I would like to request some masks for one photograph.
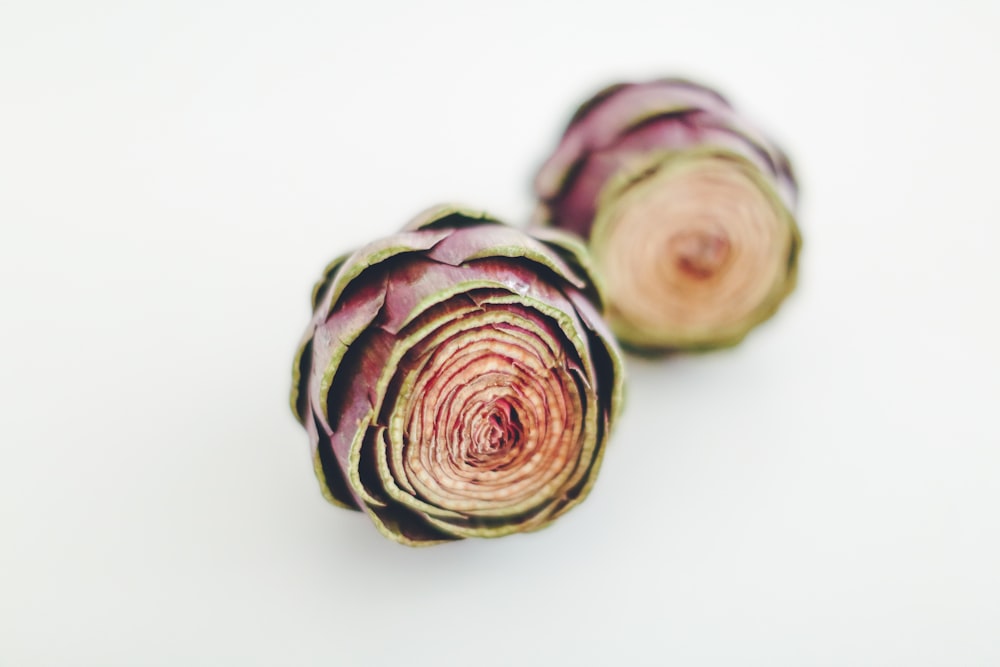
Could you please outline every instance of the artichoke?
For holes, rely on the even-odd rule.
[[[384,536],[408,545],[424,545],[470,537],[494,537],[542,528],[584,500],[596,479],[613,419],[620,409],[622,393],[621,356],[600,318],[601,297],[590,274],[585,248],[572,236],[545,229],[534,237],[478,213],[443,207],[424,213],[399,232],[331,262],[313,291],[314,314],[294,361],[291,400],[293,411],[308,432],[321,491],[332,504],[365,512]]]
[[[753,327],[770,317],[794,287],[801,239],[793,214],[798,187],[787,156],[737,113],[720,93],[681,78],[610,86],[582,105],[572,118],[558,146],[536,175],[535,188],[539,202],[534,222],[569,230],[585,238],[607,289],[609,323],[621,342],[634,349],[656,352],[677,349],[707,349],[737,344]]]

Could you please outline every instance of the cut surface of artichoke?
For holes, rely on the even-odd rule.
[[[799,245],[794,221],[777,194],[752,164],[736,154],[714,149],[663,152],[611,182],[602,197],[590,244],[609,296],[611,326],[623,341],[635,347],[664,348],[726,345],[739,341],[751,328],[768,317],[794,284],[793,259]]]

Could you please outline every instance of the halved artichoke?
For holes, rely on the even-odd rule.
[[[684,79],[663,79],[646,83],[620,84],[601,91],[577,110],[558,146],[536,176],[535,187],[539,202],[534,222],[575,232],[586,240],[607,287],[610,325],[623,344],[638,350],[707,349],[736,344],[754,327],[771,316],[795,285],[801,239],[793,214],[798,187],[786,155],[737,113],[718,92]]]
[[[294,361],[292,411],[309,433],[316,473],[325,497],[336,505],[364,511],[385,536],[407,545],[423,545],[469,537],[495,537],[543,528],[583,500],[596,480],[612,421],[622,406],[622,374],[619,350],[601,321],[601,296],[591,276],[584,247],[568,235],[541,229],[535,238],[481,214],[443,206],[418,217],[400,232],[331,262],[313,292],[314,315]]]

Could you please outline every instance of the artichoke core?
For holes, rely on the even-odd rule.
[[[469,462],[475,465],[491,465],[494,459],[500,459],[504,453],[517,447],[522,436],[516,410],[511,407],[510,402],[505,399],[500,399],[492,403],[489,407],[478,414],[472,426],[472,458]]]
[[[703,280],[710,278],[723,268],[730,252],[730,245],[727,235],[694,229],[676,234],[669,242],[667,257],[674,257],[678,269],[696,279]]]

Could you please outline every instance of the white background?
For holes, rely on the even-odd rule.
[[[995,2],[506,2],[9,2],[0,13],[0,665],[534,665],[1000,665],[1000,375],[997,250],[1000,245],[1000,6]],[[575,105],[606,82],[678,73],[715,84],[789,148],[804,184],[800,220],[806,239],[800,288],[779,315],[733,351],[650,362],[630,359],[629,403],[588,502],[542,533],[414,550],[387,541],[361,516],[325,504],[313,477],[306,438],[286,407],[292,353],[307,320],[311,285],[328,258],[397,228],[430,203],[456,199],[518,223],[531,211],[529,180]]]

